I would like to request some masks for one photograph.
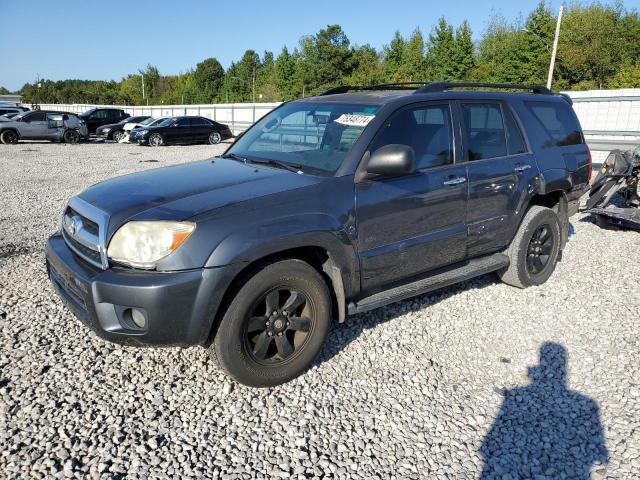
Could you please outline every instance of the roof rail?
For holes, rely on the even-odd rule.
[[[422,87],[417,89],[414,93],[418,94],[423,93],[430,93],[443,92],[455,88],[461,88],[480,87],[496,89],[504,89],[527,90],[537,94],[543,94],[548,95],[553,93],[546,87],[538,85],[507,84],[493,83],[469,82],[431,82],[426,84]]]
[[[332,88],[318,95],[321,96],[331,95],[345,93],[352,91],[380,90],[384,89],[393,90],[412,90],[428,85],[428,82],[399,82],[397,83],[391,83],[370,85],[352,86],[345,85]]]

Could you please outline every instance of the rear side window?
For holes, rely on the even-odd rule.
[[[469,160],[480,160],[507,156],[507,147],[505,129],[502,114],[502,110],[499,104],[481,103],[462,103],[463,119],[466,135],[466,146]]]
[[[176,121],[176,126],[190,126],[191,124],[191,119],[187,118],[181,118]]]
[[[194,126],[210,126],[213,124],[208,119],[201,117],[193,117],[191,120],[191,125]]]
[[[527,151],[526,144],[522,133],[512,113],[506,108],[504,110],[507,133],[507,139],[509,156],[528,152]]]
[[[548,137],[542,146],[545,148],[570,145],[583,144],[584,140],[578,123],[569,105],[564,102],[525,102],[526,106],[540,124]]]

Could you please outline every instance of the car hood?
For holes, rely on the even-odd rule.
[[[120,225],[134,216],[138,219],[185,220],[202,213],[247,200],[319,183],[322,178],[254,164],[246,164],[228,159],[216,159],[157,169],[118,177],[93,185],[78,195],[78,197],[108,214],[111,218],[109,228],[111,232]]]

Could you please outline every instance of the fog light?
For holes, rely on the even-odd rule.
[[[145,328],[146,323],[146,319],[144,315],[140,310],[133,308],[131,311],[130,315],[133,322],[136,326],[142,329]]]

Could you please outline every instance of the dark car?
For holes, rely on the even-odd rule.
[[[128,122],[137,123],[143,121],[151,117],[149,116],[135,116],[133,117],[128,117],[116,123],[104,125],[96,129],[96,136],[103,138],[106,140],[113,140],[118,142],[125,136],[124,127]]]
[[[349,316],[495,271],[505,283],[523,288],[544,283],[551,275],[568,237],[568,223],[588,185],[591,173],[591,157],[569,98],[542,88],[512,85],[428,83],[363,87],[339,87],[319,96],[288,102],[271,111],[236,140],[221,157],[119,177],[96,184],[69,200],[60,231],[49,238],[46,255],[49,275],[60,296],[85,324],[106,340],[131,345],[207,346],[224,370],[240,382],[254,386],[271,386],[290,380],[307,369],[320,350],[332,320],[342,322]],[[530,90],[527,94],[498,91],[504,88]]]
[[[136,129],[134,135],[133,130],[130,136],[130,142],[142,145],[158,146],[176,144],[187,144],[202,143],[217,144],[224,140],[232,137],[233,135],[229,127],[204,117],[196,116],[182,116],[168,118],[161,122],[153,126]]]
[[[122,109],[112,108],[93,108],[80,115],[80,116],[85,122],[88,128],[90,134],[95,134],[97,129],[98,128],[104,125],[117,123],[131,116]]]

